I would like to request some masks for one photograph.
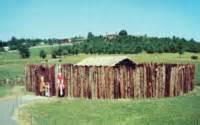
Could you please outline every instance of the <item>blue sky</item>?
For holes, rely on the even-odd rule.
[[[11,36],[30,38],[62,38],[71,37],[77,35],[81,35],[86,36],[90,31],[97,35],[106,33],[107,32],[117,32],[125,28],[129,34],[140,35],[157,36],[161,37],[163,36],[170,37],[174,35],[187,38],[188,39],[193,38],[196,40],[200,41],[200,0],[0,0],[0,40],[6,40],[11,38]]]

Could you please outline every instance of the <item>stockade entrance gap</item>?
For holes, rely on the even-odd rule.
[[[40,95],[39,88],[40,90],[41,76],[45,77],[44,78],[44,81],[49,83],[50,87],[50,96],[54,96],[56,93],[55,86],[56,88],[55,83],[55,65],[47,66],[49,65],[28,65],[25,70],[25,76],[26,86],[26,90],[31,92],[35,92],[36,95]]]
[[[153,63],[145,64],[136,64],[129,59],[125,57],[107,57],[103,59],[103,57],[93,58],[86,59],[79,63],[75,65],[71,64],[65,64],[61,65],[61,70],[65,88],[64,90],[65,96],[71,97],[88,98],[93,99],[100,98],[107,99],[130,98],[152,98],[169,97],[178,96],[193,90],[194,86],[194,74],[195,66],[192,64],[151,64]],[[26,84],[26,90],[28,91],[35,92],[36,95],[39,95],[39,86],[38,88],[40,82],[39,78],[42,74],[44,77],[44,81],[50,83],[50,96],[55,96],[57,92],[56,85],[57,74],[58,66],[54,65],[29,65],[25,68]]]

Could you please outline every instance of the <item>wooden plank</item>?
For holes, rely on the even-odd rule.
[[[110,96],[111,94],[110,98],[113,99],[114,99],[114,68],[113,67],[109,67],[109,74],[110,78],[109,76],[110,80]]]

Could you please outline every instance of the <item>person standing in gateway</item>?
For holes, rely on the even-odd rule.
[[[44,77],[42,75],[40,78],[40,87],[39,85],[40,89],[39,88],[40,91],[40,96],[44,96],[45,94],[45,86]]]
[[[63,78],[61,72],[61,66],[59,66],[58,71],[57,80],[57,84],[58,96],[60,97],[64,97],[65,95],[65,90],[64,92],[65,87],[63,82]]]

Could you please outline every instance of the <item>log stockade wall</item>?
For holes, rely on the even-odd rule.
[[[35,92],[36,95],[39,95],[39,91],[40,75],[44,76],[44,80],[45,82],[49,82],[51,90],[50,88],[50,95],[52,96],[56,95],[54,94],[56,93],[54,87],[55,89],[55,65],[48,66],[38,65],[28,65],[25,69],[25,78],[26,84],[25,82],[26,88],[26,90],[30,92]]]
[[[93,98],[135,98],[168,97],[176,96],[181,95],[190,91],[193,89],[194,69],[194,65],[183,65],[176,64],[178,65],[168,64],[139,64],[134,67],[118,66],[119,67],[99,66],[95,66],[87,67],[89,66],[84,66],[62,65],[62,71],[64,78],[64,82],[66,85],[66,96],[74,97]]]
[[[194,86],[193,82],[194,80],[194,75],[195,69],[194,65],[190,64],[138,64],[133,67],[125,66],[113,66],[115,67],[107,66],[80,66],[65,64],[61,66],[65,87],[65,96],[71,97],[90,98],[95,99],[99,98],[106,99],[129,98],[154,98],[169,97],[178,96],[193,90]],[[36,91],[37,87],[36,82],[37,81],[34,75],[36,66],[31,65],[26,68],[26,80],[27,90],[32,91]],[[50,75],[52,78],[52,74],[56,72],[52,70],[51,71]],[[55,83],[52,82],[52,88]],[[56,93],[54,92],[51,94],[53,95]]]

